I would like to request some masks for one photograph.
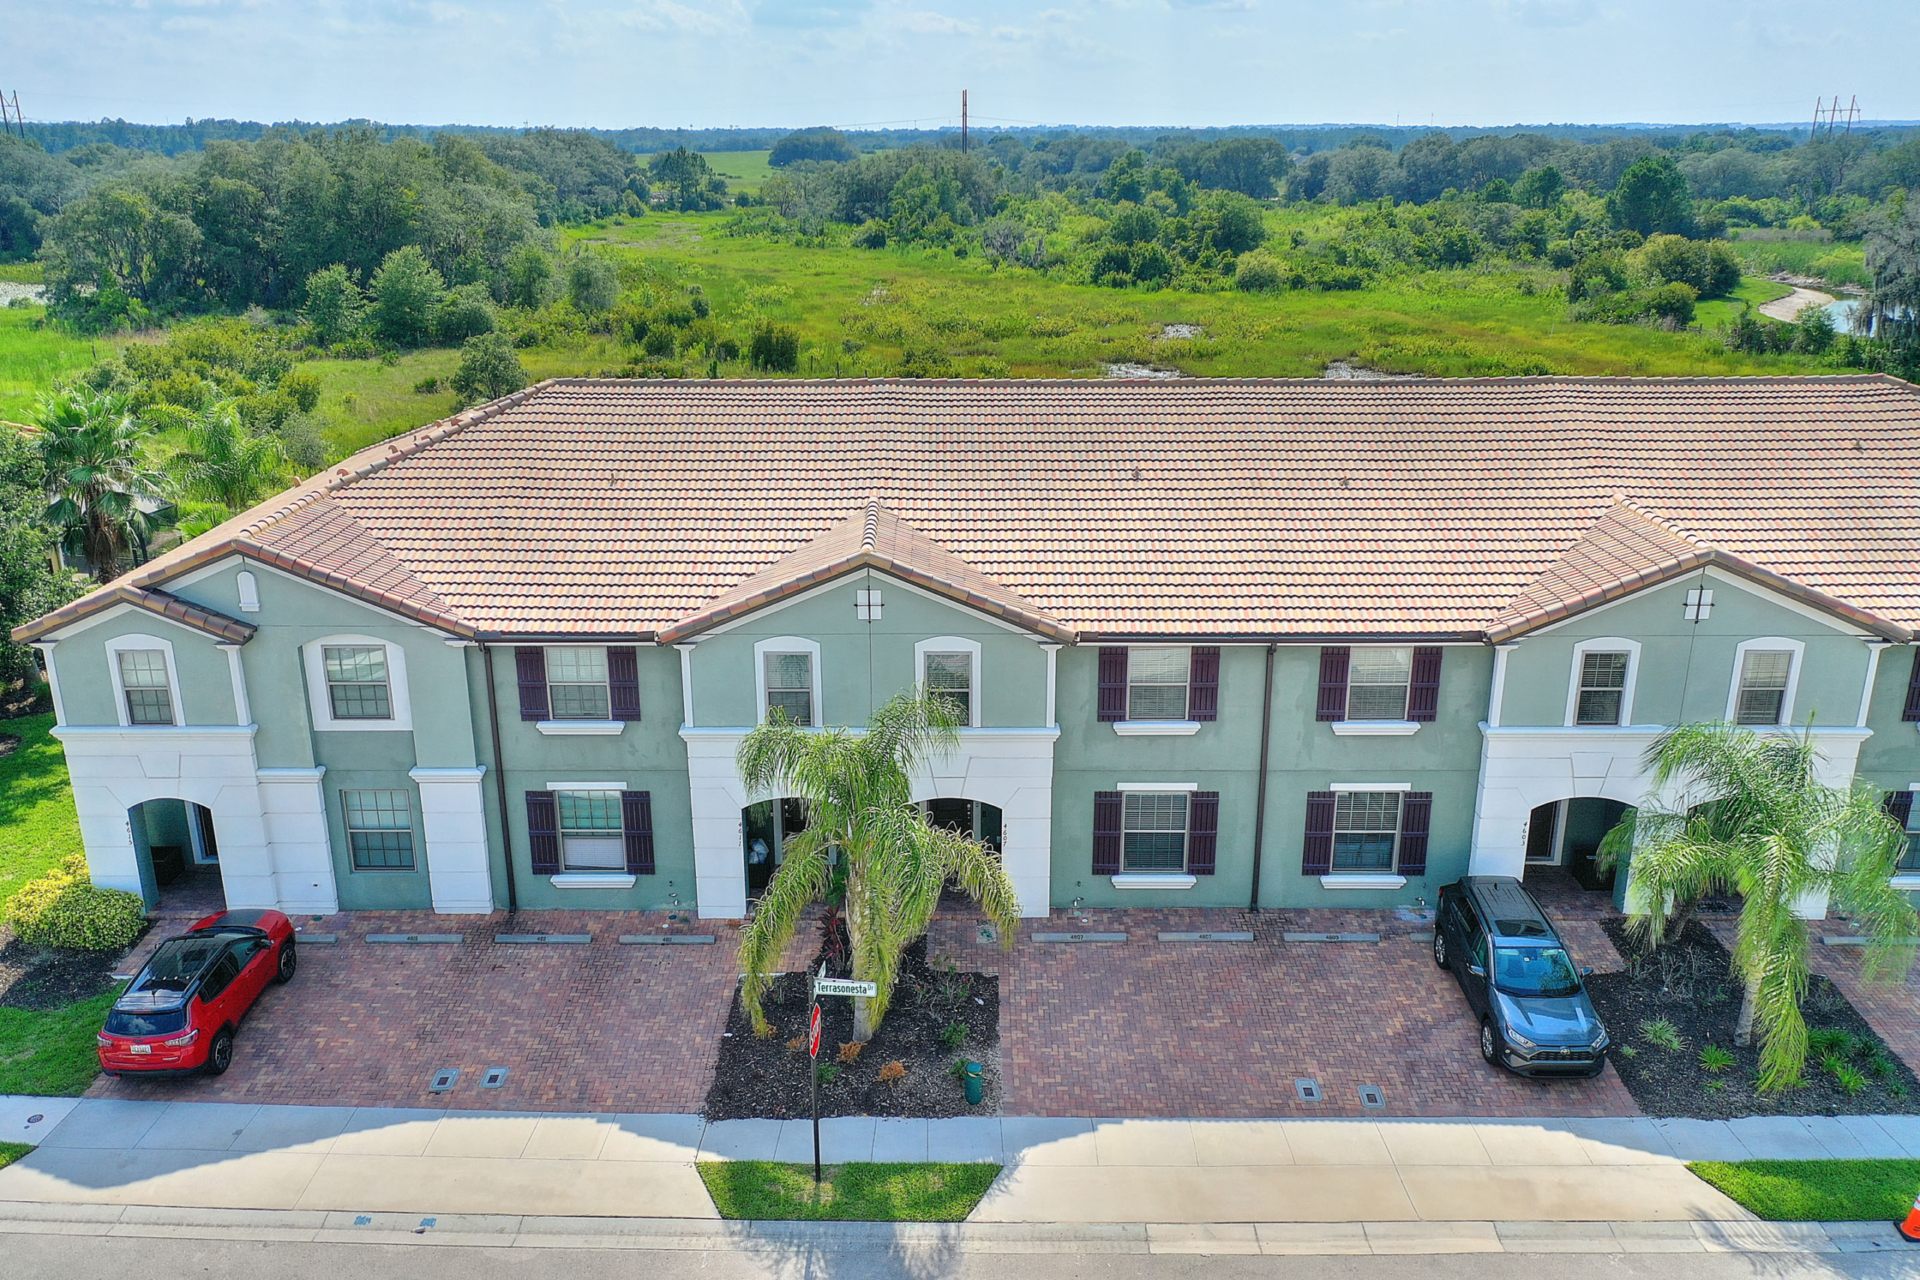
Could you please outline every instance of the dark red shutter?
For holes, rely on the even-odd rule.
[[[650,793],[642,791],[622,792],[622,803],[626,866],[629,875],[652,875],[655,871],[655,862],[650,797]]]
[[[1908,722],[1920,721],[1920,646],[1916,646],[1915,653],[1902,720]]]
[[[1412,653],[1411,679],[1409,688],[1408,720],[1418,722],[1433,722],[1436,716],[1443,649],[1439,647],[1415,647]]]
[[[561,864],[555,799],[552,791],[530,791],[525,793],[532,873],[539,875],[552,875],[561,873]]]
[[[1914,794],[1910,789],[1887,792],[1883,804],[1884,811],[1904,830],[1910,818]]]
[[[519,647],[514,650],[518,683],[520,714],[522,721],[538,721],[548,718],[548,692],[543,649],[538,647]]]
[[[1188,873],[1195,876],[1215,874],[1219,807],[1219,792],[1203,791],[1194,793],[1191,799],[1187,865]]]
[[[1098,721],[1103,722],[1119,722],[1126,720],[1128,683],[1128,650],[1122,647],[1102,647],[1099,651],[1098,686]]]
[[[1319,691],[1316,717],[1318,721],[1335,722],[1345,720],[1350,648],[1345,646],[1321,648]]]
[[[1219,647],[1193,647],[1190,657],[1188,720],[1211,722],[1217,720],[1220,655]]]
[[[1115,875],[1121,871],[1122,831],[1123,812],[1121,794],[1117,792],[1096,792],[1094,799],[1094,819],[1092,875]]]
[[[1403,799],[1399,847],[1398,874],[1407,877],[1424,876],[1426,869],[1432,798],[1432,792],[1410,792]]]
[[[607,649],[607,664],[611,718],[617,721],[639,721],[641,717],[636,648],[631,646],[615,646]]]
[[[1302,867],[1302,875],[1323,875],[1331,872],[1335,804],[1334,793],[1330,791],[1308,793]],[[1345,650],[1341,650],[1343,672]]]

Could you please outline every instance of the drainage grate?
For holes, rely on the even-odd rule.
[[[1250,942],[1254,940],[1254,934],[1250,932],[1159,932],[1157,941],[1164,942]]]
[[[1294,1086],[1297,1097],[1304,1102],[1317,1102],[1322,1100],[1321,1086],[1316,1079],[1295,1079]]]
[[[702,945],[716,943],[716,935],[622,935],[619,939],[620,945]]]
[[[480,1082],[480,1087],[493,1089],[502,1087],[506,1081],[510,1069],[504,1065],[487,1068]]]
[[[1125,942],[1128,936],[1125,932],[1078,932],[1074,933],[1034,933],[1031,940],[1037,943],[1100,943]]]
[[[1377,933],[1322,933],[1288,932],[1283,934],[1283,941],[1288,942],[1365,943],[1378,943],[1381,936]]]
[[[428,1087],[430,1092],[443,1093],[451,1090],[456,1084],[462,1071],[457,1068],[444,1068],[435,1072]]]
[[[543,944],[586,945],[591,943],[593,937],[589,934],[546,934],[498,934],[493,937],[496,944]]]
[[[1362,1107],[1371,1108],[1383,1108],[1385,1104],[1384,1093],[1380,1087],[1373,1085],[1360,1085],[1357,1090]]]

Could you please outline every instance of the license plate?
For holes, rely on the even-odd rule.
[[[137,1055],[146,1055],[152,1053],[152,1046],[148,1044],[137,1044],[128,1045],[130,1053]]]

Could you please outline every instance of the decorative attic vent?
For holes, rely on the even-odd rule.
[[[1693,588],[1686,592],[1683,614],[1685,620],[1692,622],[1701,622],[1709,619],[1713,605],[1713,589]]]
[[[873,588],[856,589],[856,616],[859,621],[872,622],[881,620],[883,605],[881,589]]]

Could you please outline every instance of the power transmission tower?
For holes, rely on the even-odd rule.
[[[9,134],[14,133],[13,124],[10,120],[5,93],[0,91],[0,131]],[[14,100],[13,115],[18,117],[18,97],[16,89],[14,93]],[[25,138],[23,117],[19,122],[19,136]]]
[[[968,90],[963,89],[961,107],[961,149],[964,154],[969,148]]]

